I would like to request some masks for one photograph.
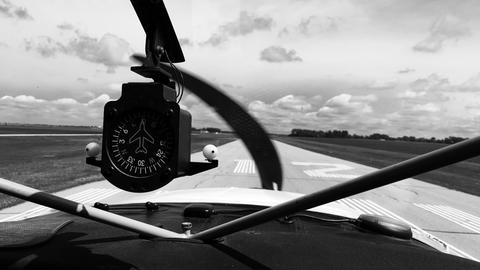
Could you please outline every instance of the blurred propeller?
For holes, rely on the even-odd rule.
[[[266,189],[274,189],[275,184],[278,190],[281,190],[283,181],[282,169],[279,157],[269,137],[261,125],[247,112],[237,103],[229,97],[219,88],[198,76],[177,67],[177,69],[183,76],[183,81],[177,83],[183,83],[183,85],[205,102],[216,110],[219,115],[234,129],[236,133],[244,143],[255,161],[261,181],[262,187]],[[136,54],[130,58],[145,65],[146,57]],[[161,68],[173,74],[176,71],[168,64],[160,63]]]
[[[134,54],[130,56],[130,58],[131,60],[139,63],[143,65],[144,66],[148,66],[148,62],[147,57],[146,57],[143,55],[138,54]]]

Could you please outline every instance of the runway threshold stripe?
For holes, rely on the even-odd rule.
[[[88,189],[78,193],[67,196],[66,199],[76,201],[84,204],[89,203],[107,198],[121,191],[120,190],[112,189],[104,189],[98,188],[100,189]],[[0,220],[0,222],[9,221],[16,221],[37,216],[44,215],[50,213],[56,212],[56,210],[43,206],[39,206],[21,213]]]
[[[236,164],[233,173],[238,174],[254,174],[256,173],[256,169],[255,164],[253,161],[254,160],[245,159],[241,159],[243,160],[235,160]]]
[[[415,230],[425,235],[429,238],[443,244],[453,254],[457,256],[470,259],[475,261],[479,261],[478,259],[463,251],[448,243],[425,231],[419,227],[399,216],[392,212],[369,200],[365,199],[357,199],[347,198],[336,201],[347,206],[363,214],[377,214],[390,217],[398,220],[403,222],[407,224]]]
[[[103,194],[110,189],[88,189],[84,191],[76,194],[74,194],[66,197],[67,199],[75,201],[82,203],[87,203],[97,198],[108,197],[105,195],[111,196],[108,193],[104,195]],[[14,220],[19,220],[33,217],[50,213],[56,212],[56,210],[43,206],[35,207],[35,211],[31,211],[28,213],[22,213],[18,215]]]
[[[475,216],[454,208],[447,206],[441,205],[437,205],[421,204],[415,203],[414,205],[432,213],[442,217],[463,227],[467,229],[475,232],[480,234],[480,223],[479,218]]]
[[[418,206],[430,212],[446,219],[467,229],[473,231],[477,233],[480,233],[480,229],[470,225],[461,219],[459,219],[454,216],[450,216],[450,213],[443,212],[443,211],[434,207],[428,206]]]
[[[21,213],[5,218],[0,220],[0,222],[7,221],[12,221],[17,220],[24,219],[29,216],[36,214],[36,213],[50,209],[44,206],[38,206],[36,207]],[[85,190],[77,194],[72,195],[66,198],[73,200],[78,200],[77,197],[81,197],[90,192],[90,190]]]

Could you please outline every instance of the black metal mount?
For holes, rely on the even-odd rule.
[[[160,67],[160,62],[169,63],[176,63],[185,61],[183,53],[167,11],[162,0],[130,0],[146,34],[145,53],[146,57],[142,59],[137,59],[142,61],[144,65],[137,67],[132,67],[131,70],[140,75],[152,79],[156,82],[167,82],[171,76],[169,72]]]

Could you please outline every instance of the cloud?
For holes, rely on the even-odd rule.
[[[57,25],[57,27],[58,29],[63,30],[74,30],[75,28],[72,24],[68,23],[63,23],[59,25]]]
[[[70,31],[74,37],[66,42],[59,42],[48,36],[41,36],[34,39],[25,40],[25,47],[27,51],[34,50],[44,57],[53,57],[59,54],[72,55],[89,62],[102,64],[106,66],[108,73],[114,73],[116,68],[120,66],[127,66],[131,64],[130,57],[133,53],[133,50],[128,42],[121,38],[109,33],[105,34],[99,39],[87,35],[70,25],[65,23],[57,26],[58,28],[66,31]]]
[[[459,91],[468,92],[480,92],[480,73],[477,73],[459,86]]]
[[[288,133],[293,127],[312,126],[312,117],[307,114],[315,111],[321,101],[321,97],[319,96],[313,97],[308,99],[303,96],[298,96],[289,94],[276,100],[271,103],[267,103],[261,100],[257,100],[251,101],[248,105],[248,111],[255,117],[271,132],[282,133]]]
[[[406,74],[415,72],[415,69],[407,68],[400,70],[397,71],[398,74]]]
[[[6,0],[1,0],[0,3],[0,14],[1,14],[6,17],[19,19],[22,20],[33,20],[33,18],[29,13],[26,8],[17,6],[11,3],[10,1]]]
[[[67,46],[68,50],[73,54],[84,60],[91,62],[104,64],[108,68],[108,72],[114,72],[115,68],[119,66],[127,66],[131,64],[130,57],[133,52],[128,42],[112,34],[106,33],[100,40],[84,35],[78,35],[76,39],[71,40]]]
[[[284,27],[279,33],[279,37],[291,35],[300,34],[306,36],[312,36],[317,34],[333,32],[337,31],[339,26],[339,19],[332,17],[320,17],[314,15],[307,18],[303,18],[298,25]]]
[[[470,29],[458,18],[451,15],[446,15],[439,18],[434,22],[430,28],[428,36],[423,40],[416,44],[413,48],[414,51],[429,53],[436,53],[442,49],[446,41],[457,41],[460,39],[470,35]]]
[[[338,95],[331,98],[326,102],[324,106],[319,109],[316,115],[320,117],[327,116],[356,115],[367,113],[371,113],[373,110],[369,103],[377,101],[377,97],[375,95],[359,96],[351,96],[353,95],[343,93],[343,94]]]
[[[288,50],[282,47],[278,46],[271,46],[261,51],[260,56],[260,60],[261,60],[269,62],[295,62],[297,61],[301,62],[302,60],[303,59],[296,55],[296,51],[294,50]]]
[[[67,47],[61,43],[47,36],[40,36],[35,39],[25,40],[25,49],[28,51],[33,50],[35,51],[44,57],[53,57],[57,55],[59,53],[68,53]]]
[[[384,120],[375,115],[371,104],[379,99],[374,95],[361,95],[355,96],[348,94],[341,94],[324,101],[321,96],[310,97],[291,95],[287,95],[270,103],[259,100],[249,102],[248,109],[270,132],[281,133],[288,133],[294,128],[301,128],[318,130],[341,129],[346,129],[352,132],[359,132],[363,134],[369,134],[381,127],[380,125]]]
[[[83,103],[71,98],[61,98],[53,100],[47,100],[28,95],[8,96],[4,96],[0,98],[0,113],[3,122],[33,123],[44,124],[88,125],[97,125],[101,124],[103,117],[103,105],[111,99],[108,95],[103,94],[87,102]]]
[[[369,86],[368,84],[368,88],[374,90],[384,90],[391,89],[397,86],[398,85],[398,81],[395,79],[389,78],[391,79],[381,79],[373,81]]]
[[[453,84],[446,78],[436,74],[432,74],[424,78],[417,79],[412,82],[401,92],[396,97],[400,99],[396,104],[394,111],[385,112],[384,117],[389,123],[388,128],[392,133],[399,136],[410,135],[426,137],[435,136],[439,137],[454,136],[472,137],[478,135],[478,121],[480,118],[480,110],[478,110],[478,100],[480,100],[480,88],[474,86],[475,76],[463,83],[457,84]]]
[[[252,14],[245,11],[241,11],[237,19],[220,26],[217,32],[211,35],[209,39],[201,43],[201,45],[206,45],[217,46],[227,41],[231,37],[240,36],[244,36],[253,32],[257,30],[270,30],[273,25],[273,19],[269,17],[263,17]]]
[[[187,38],[180,38],[179,41],[180,45],[183,46],[193,46],[193,44],[192,40],[191,40]]]
[[[439,76],[438,74],[432,74],[425,78],[421,78],[417,79],[409,84],[408,87],[404,93],[404,97],[409,98],[415,95],[415,99],[408,102],[415,102],[419,103],[426,102],[443,102],[448,100],[446,93],[451,92],[457,91],[457,86],[451,84],[447,78]]]
[[[181,108],[189,111],[192,116],[192,126],[197,128],[208,127],[215,127],[219,128],[223,130],[231,130],[227,123],[217,114],[215,110],[193,94],[185,93],[180,103]]]
[[[416,98],[420,97],[425,96],[427,92],[425,91],[413,91],[409,89],[408,89],[403,92],[398,94],[397,96],[401,98]]]
[[[9,45],[8,44],[4,42],[0,42],[0,48],[9,48]]]
[[[439,106],[432,103],[427,103],[425,104],[418,104],[411,107],[413,108],[410,108],[414,111],[427,112],[437,112],[440,110]]]

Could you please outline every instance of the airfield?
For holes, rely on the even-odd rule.
[[[476,196],[413,179],[409,179],[338,201],[343,205],[359,213],[381,214],[399,219],[447,243],[454,253],[476,260],[480,259],[480,213],[480,199]],[[340,183],[375,170],[371,167],[313,152],[280,142],[275,140],[275,146],[280,155],[284,174],[284,191],[306,194]],[[220,146],[218,155],[219,167],[194,176],[178,178],[160,190],[159,197],[163,191],[194,188],[231,187],[260,188],[260,183],[257,170],[252,158],[241,141],[237,140]],[[90,204],[99,201],[112,204],[119,203],[146,194],[138,194],[120,191],[104,180],[91,183],[64,190],[56,193],[60,196]],[[30,217],[51,212],[49,209],[29,203],[24,203],[0,211],[0,221],[11,221]],[[192,154],[192,161],[203,161],[202,153]],[[147,195],[157,194],[155,190]]]

